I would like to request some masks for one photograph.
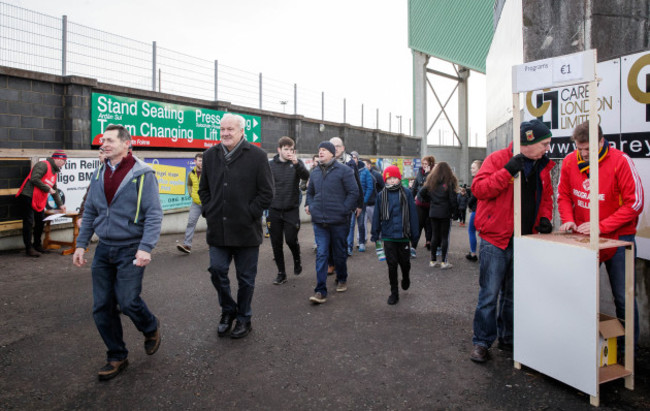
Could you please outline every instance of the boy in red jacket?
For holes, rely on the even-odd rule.
[[[601,127],[598,125],[599,141],[599,228],[601,236],[626,241],[635,242],[636,226],[644,205],[644,194],[640,177],[631,159],[624,153],[609,145],[608,141],[604,138]],[[585,122],[575,128],[572,138],[575,142],[576,150],[565,157],[562,167],[560,181],[558,188],[558,208],[562,222],[561,231],[572,231],[587,235],[590,231],[589,186],[589,123]],[[624,246],[616,249],[600,250],[600,261],[605,263],[614,297],[617,318],[625,318],[625,263]],[[638,340],[639,331],[636,299],[634,303],[635,315],[635,344]]]
[[[520,130],[521,153],[513,156],[512,144],[506,148],[492,153],[485,160],[473,181],[471,189],[478,201],[475,223],[482,240],[480,248],[480,287],[474,322],[473,349],[470,358],[476,362],[485,362],[488,358],[488,350],[498,336],[500,349],[512,350],[513,334],[513,251],[514,213],[514,180],[521,183],[521,220],[522,234],[530,234],[535,232],[550,233],[553,205],[550,171],[555,164],[545,155],[550,143],[551,133],[547,126],[537,120],[521,123]],[[521,170],[522,174],[519,180],[513,179]]]

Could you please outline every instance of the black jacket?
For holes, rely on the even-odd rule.
[[[420,168],[417,173],[411,189],[414,199],[416,199],[419,197],[419,193],[423,186],[429,173],[424,173],[422,168]],[[428,203],[428,201],[424,201],[420,196],[419,200],[424,203]]]
[[[288,210],[293,209],[299,206],[299,190],[300,180],[309,178],[309,172],[302,161],[298,159],[298,163],[294,165],[291,161],[281,161],[277,153],[269,163],[274,182],[275,192],[270,208],[281,210]]]
[[[419,192],[419,194],[423,200],[430,203],[429,212],[429,217],[434,218],[455,218],[458,212],[457,194],[455,191],[456,187],[454,186],[450,187],[446,185],[439,184],[433,193],[429,192],[425,186]]]
[[[261,216],[271,203],[273,196],[273,180],[267,155],[263,150],[244,140],[230,163],[226,165],[223,149],[220,145],[213,146],[204,152],[203,161],[203,170],[199,186],[199,195],[203,208],[202,213],[207,223],[207,243],[211,246],[227,246],[242,247],[259,246],[262,242],[262,231]]]

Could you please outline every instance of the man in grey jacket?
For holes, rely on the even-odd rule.
[[[138,330],[144,334],[144,346],[146,354],[151,355],[158,350],[161,338],[159,321],[150,311],[140,296],[144,268],[151,262],[151,253],[159,238],[162,220],[162,210],[159,198],[158,185],[154,170],[130,153],[131,137],[127,129],[120,125],[108,125],[101,139],[107,160],[93,174],[85,204],[83,219],[72,263],[79,267],[85,265],[84,253],[94,231],[99,238],[92,265],[93,297],[93,315],[97,328],[107,347],[107,364],[98,371],[99,380],[108,380],[122,372],[128,365],[128,351],[122,338],[122,326],[120,318],[120,311],[131,319]]]

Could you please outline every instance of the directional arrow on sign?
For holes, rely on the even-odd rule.
[[[254,117],[253,120],[253,126],[254,128],[257,127],[258,123],[256,119]]]
[[[254,132],[253,135],[253,140],[254,142],[260,139],[259,136],[257,136]]]

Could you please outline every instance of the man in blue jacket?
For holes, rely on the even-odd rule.
[[[361,213],[357,216],[358,236],[358,248],[360,252],[365,252],[366,234],[366,227],[365,223],[366,217],[366,211],[368,206],[374,206],[376,198],[376,194],[374,177],[366,167],[364,162],[359,160],[359,155],[355,150],[351,154],[358,171],[363,195],[363,206],[361,209]],[[354,223],[352,223],[350,232],[348,238],[348,245],[353,244],[354,240]]]
[[[331,243],[333,261],[336,269],[337,292],[343,292],[347,290],[347,238],[350,215],[356,209],[359,192],[353,169],[335,160],[336,148],[330,141],[322,141],[319,146],[319,156],[320,164],[312,171],[307,191],[307,205],[305,209],[306,213],[311,216],[317,248],[316,264],[317,282],[314,295],[309,300],[315,304],[326,303],[327,291],[326,283],[328,268],[328,256]]]
[[[131,319],[138,330],[145,335],[144,347],[147,354],[152,356],[158,349],[161,341],[160,324],[140,296],[144,269],[151,261],[151,253],[158,241],[161,229],[162,213],[156,176],[152,168],[130,153],[131,137],[127,129],[120,125],[109,125],[103,133],[102,142],[106,160],[93,174],[85,203],[82,224],[77,240],[77,247],[73,256],[73,263],[79,267],[85,264],[84,253],[94,231],[99,238],[92,265],[93,297],[93,315],[97,328],[107,347],[107,364],[98,371],[98,380],[108,380],[122,372],[128,365],[128,351],[122,338],[122,326],[120,318],[120,311]]]

